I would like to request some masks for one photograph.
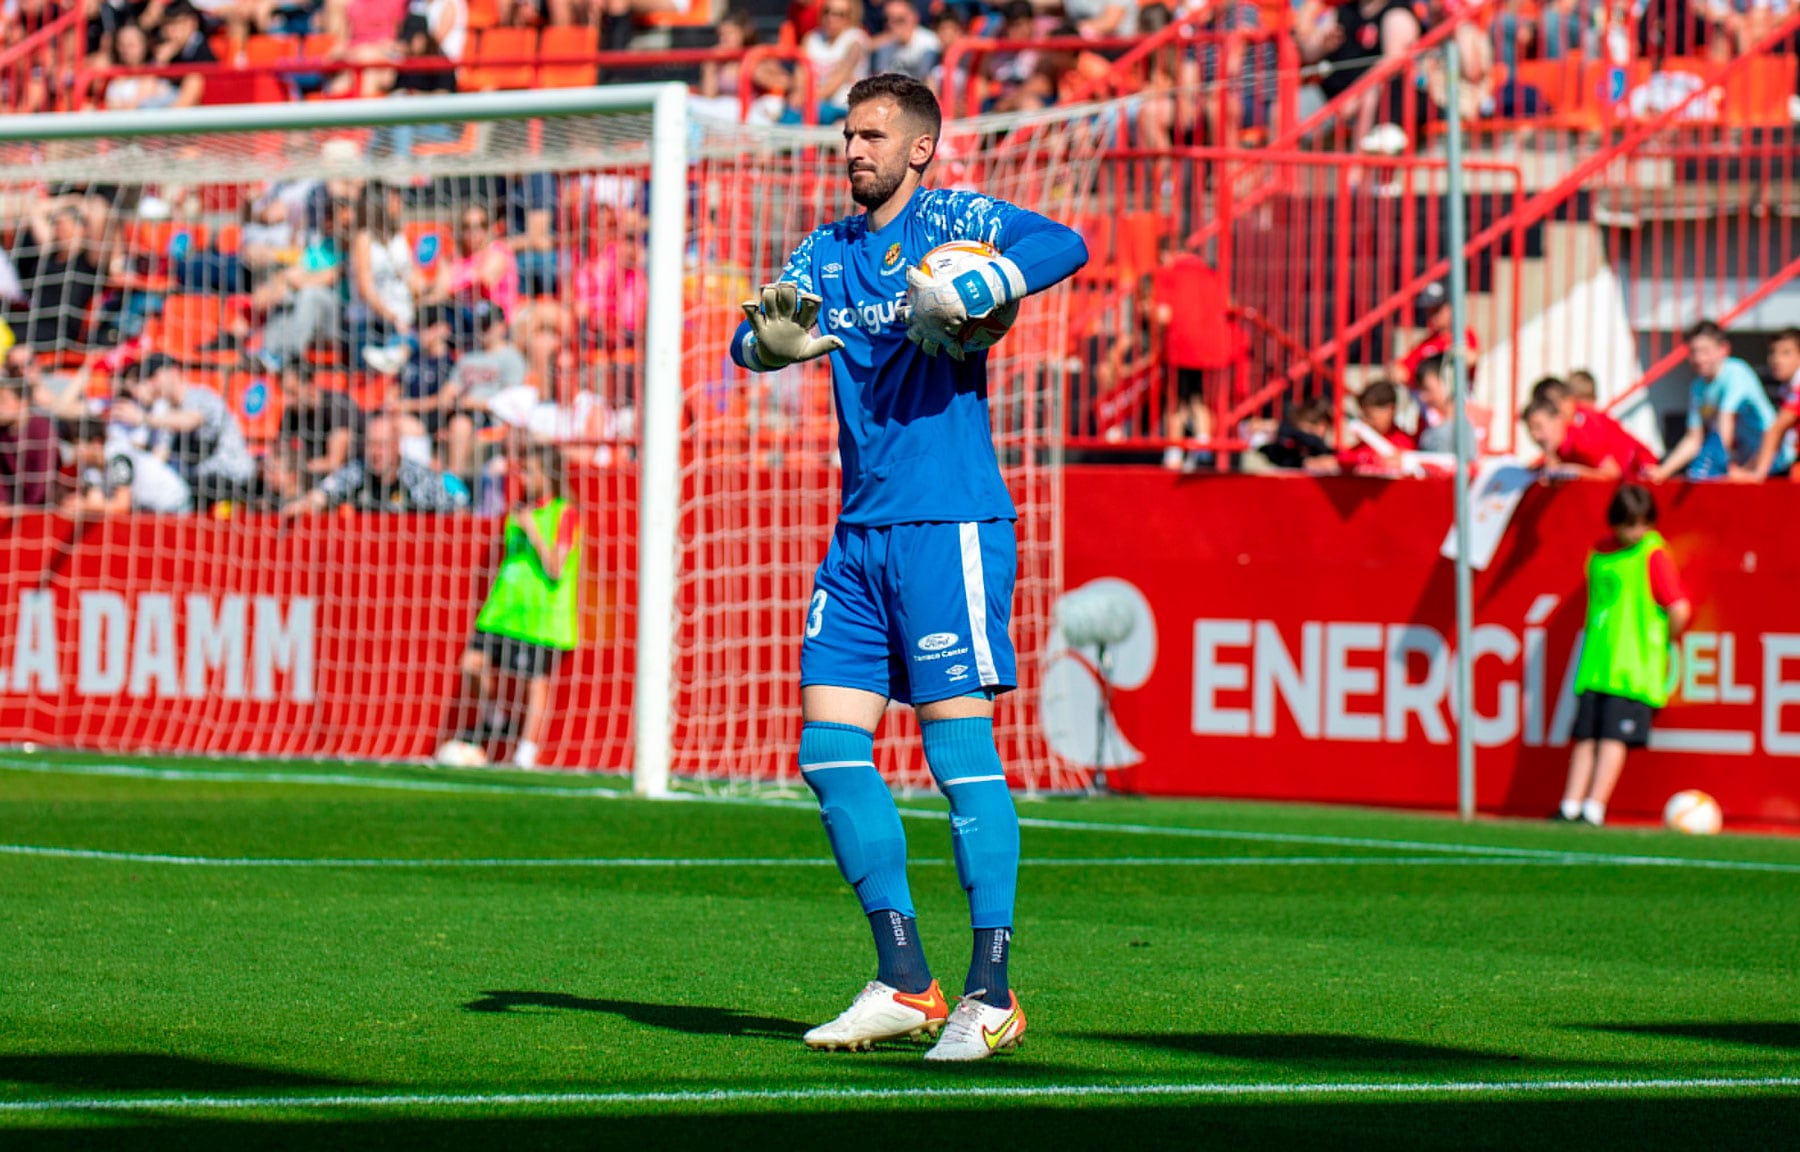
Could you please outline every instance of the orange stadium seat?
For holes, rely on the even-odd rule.
[[[453,228],[448,223],[432,220],[417,220],[406,222],[403,226],[403,232],[421,270],[427,272],[435,272],[438,261],[448,256],[453,250]]]
[[[538,57],[542,62],[538,71],[537,88],[586,87],[596,84],[598,68],[593,63],[552,65],[553,61],[579,60],[591,56],[596,50],[596,37],[593,28],[578,26],[557,26],[543,30]]]
[[[284,405],[284,400],[278,379],[274,376],[233,373],[227,391],[227,405],[237,417],[245,437],[254,444],[266,444],[277,439]]]
[[[146,328],[152,347],[185,362],[197,363],[216,358],[218,354],[199,352],[200,347],[216,337],[227,313],[227,301],[216,295],[172,295],[165,298],[161,314]]]
[[[251,35],[244,43],[244,62],[246,66],[255,67],[296,59],[300,56],[302,42],[299,37],[287,35]]]
[[[499,0],[467,0],[467,26],[470,31],[477,32],[493,27],[498,24],[500,19]]]
[[[531,64],[490,67],[480,66],[482,61],[530,59],[537,55],[537,34],[535,29],[498,27],[488,29],[481,34],[474,51],[464,58],[477,66],[465,69],[462,86],[466,90],[480,91],[526,89],[533,86],[535,69]]]
[[[308,60],[324,58],[332,53],[338,47],[339,37],[330,33],[313,33],[303,37],[300,48],[300,56]]]

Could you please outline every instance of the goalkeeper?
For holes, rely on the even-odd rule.
[[[926,85],[887,73],[853,86],[844,131],[849,192],[863,212],[814,230],[794,250],[777,283],[763,287],[731,344],[734,361],[755,372],[830,355],[838,423],[843,489],[839,522],[817,575],[800,645],[803,726],[797,763],[818,798],[834,855],[874,929],[878,972],[845,1012],[804,1037],[814,1048],[866,1048],[879,1041],[942,1031],[929,1060],[974,1060],[1018,1043],[1026,1026],[1007,974],[1019,846],[1018,824],[993,736],[994,698],[1016,686],[1015,659],[1008,632],[1016,557],[1013,509],[991,439],[984,352],[966,352],[956,338],[964,323],[1070,276],[1088,257],[1078,234],[1041,216],[974,192],[921,189],[941,132],[941,110]],[[891,699],[917,709],[927,763],[951,807],[954,856],[974,928],[973,956],[959,1004],[951,1013],[921,951],[906,874],[906,845],[899,813],[873,762],[873,733]],[[1003,254],[952,279],[932,280],[914,267],[934,247],[953,240],[985,241]]]
[[[497,694],[500,674],[509,674],[524,682],[526,703],[513,760],[519,768],[535,768],[548,721],[552,677],[565,654],[577,647],[580,562],[579,516],[568,500],[562,462],[554,447],[538,447],[525,452],[518,473],[524,500],[507,516],[504,531],[504,554],[461,663],[466,693],[474,698],[486,732],[464,734],[459,740],[479,748],[490,734],[510,726]]]

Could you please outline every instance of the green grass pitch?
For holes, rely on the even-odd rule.
[[[932,1146],[1066,1147],[1787,1147],[1800,1144],[1800,840],[1595,829],[1321,808],[1143,800],[1028,801],[1013,973],[1031,1028],[1023,1050],[978,1065],[930,1069],[911,1042],[860,1055],[809,1053],[799,1033],[840,1010],[873,969],[866,927],[806,799],[635,801],[610,780],[390,766],[0,754],[0,1148]],[[922,934],[936,973],[956,992],[970,942],[940,804],[906,799]]]

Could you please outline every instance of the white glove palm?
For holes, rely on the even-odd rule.
[[[819,296],[800,292],[794,283],[783,282],[762,286],[759,299],[744,301],[741,306],[751,326],[752,334],[747,352],[763,370],[773,370],[818,358],[843,347],[843,341],[837,336],[810,336],[823,302]]]
[[[933,278],[916,266],[907,271],[909,290],[907,318],[907,338],[920,346],[924,354],[936,356],[941,350],[960,361],[965,355],[956,334],[969,318],[968,311],[954,285],[946,280]]]

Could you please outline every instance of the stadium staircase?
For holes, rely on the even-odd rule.
[[[1602,398],[1633,398],[1681,359],[1678,329],[1705,314],[1726,323],[1750,316],[1800,274],[1799,139],[1786,111],[1795,60],[1786,51],[1800,25],[1795,13],[1733,60],[1661,62],[1657,72],[1693,78],[1678,97],[1630,116],[1611,111],[1599,95],[1610,65],[1580,60],[1563,68],[1596,94],[1529,122],[1474,121],[1465,152],[1469,316],[1484,344],[1475,398],[1498,413],[1513,413],[1536,378],[1587,366],[1600,378]],[[1119,207],[1099,247],[1118,276],[1110,295],[1094,294],[1083,317],[1091,332],[1132,330],[1132,307],[1121,290],[1172,253],[1196,252],[1222,271],[1253,350],[1248,385],[1236,380],[1214,406],[1225,429],[1289,400],[1353,393],[1417,338],[1413,301],[1448,274],[1446,164],[1437,110],[1402,109],[1396,120],[1412,117],[1403,150],[1374,156],[1349,149],[1354,107],[1364,93],[1423,82],[1426,57],[1476,13],[1433,30],[1412,57],[1382,64],[1325,108],[1259,150],[1191,150],[1166,156],[1123,154],[1112,199]],[[1160,436],[1152,410],[1163,369],[1151,359],[1075,415],[1075,443]],[[1148,220],[1171,166],[1197,190],[1159,230]],[[1490,449],[1518,446],[1512,420],[1501,417],[1491,431]],[[1635,93],[1653,74],[1647,63],[1626,69],[1624,93]],[[1205,445],[1229,451],[1242,446],[1223,434]],[[1341,151],[1299,149],[1336,143]]]

